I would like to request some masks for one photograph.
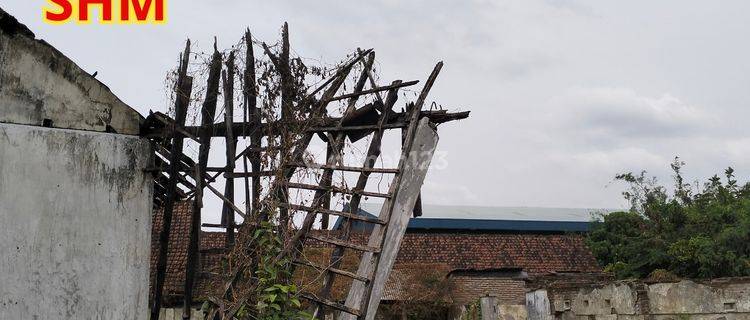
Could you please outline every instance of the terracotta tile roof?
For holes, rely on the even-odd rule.
[[[396,264],[446,264],[453,270],[521,269],[529,274],[541,274],[555,272],[601,272],[594,256],[586,245],[584,236],[579,234],[522,234],[462,232],[419,232],[407,231],[397,257]],[[355,234],[353,241],[359,243],[365,243],[363,234]],[[327,247],[331,245],[310,240],[309,245]],[[334,231],[323,232],[330,236],[336,236]]]
[[[185,270],[189,240],[189,232],[191,220],[191,202],[177,202],[173,214],[168,251],[168,260],[164,291],[164,298],[168,301],[182,295],[184,288]],[[163,224],[163,211],[154,211],[152,218],[151,261],[151,280],[152,288],[155,281],[156,267],[159,249],[159,234]],[[224,248],[224,234],[216,232],[201,232],[200,241],[200,249]],[[220,262],[222,256],[214,254],[201,254],[201,261],[204,271],[209,266],[217,266]],[[197,293],[207,292],[202,288],[205,284],[199,276]],[[153,288],[149,294],[153,295]]]
[[[601,271],[592,253],[585,244],[583,235],[574,234],[525,234],[440,232],[442,233],[407,233],[403,241],[396,263],[446,263],[454,269],[471,269],[475,270],[519,268],[529,273],[570,272],[592,272]]]
[[[583,236],[579,234],[524,234],[457,232],[407,232],[396,260],[394,270],[407,270],[409,265],[417,264],[428,265],[439,265],[448,271],[457,270],[478,270],[521,269],[531,275],[558,272],[573,272],[584,273],[601,271],[590,250],[586,247]],[[169,258],[165,288],[165,297],[174,297],[182,294],[187,252],[190,217],[189,203],[179,203],[175,209],[169,248]],[[217,232],[201,232],[201,249],[224,248],[224,234]],[[158,232],[161,228],[162,221],[161,212],[155,212],[152,235],[152,284],[154,279],[156,260],[158,249]],[[201,263],[203,271],[208,271],[220,265],[221,255],[213,253],[202,254]],[[198,296],[206,294],[209,280],[199,276],[196,291]],[[401,286],[402,278],[397,278],[389,279],[389,294],[395,295]],[[307,244],[306,248],[330,248],[330,245],[311,240]],[[352,240],[359,243],[365,243],[365,234],[355,234]],[[328,231],[319,231],[334,236],[336,232]],[[406,271],[396,271],[395,275],[406,274]]]

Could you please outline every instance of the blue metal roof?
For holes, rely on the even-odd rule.
[[[512,220],[508,219],[444,218],[423,217],[411,218],[408,225],[408,230],[459,230],[482,231],[517,232],[586,232],[590,230],[591,222],[587,221]],[[365,231],[372,229],[372,224],[360,221],[353,221],[351,228],[356,231]],[[359,207],[358,215],[376,218],[376,216],[365,210]],[[334,225],[334,231],[342,227],[343,218],[338,218]],[[348,211],[348,204],[343,207]]]
[[[455,230],[513,232],[588,232],[591,228],[591,209],[522,208],[501,207],[493,208],[458,206],[432,206],[428,205],[424,207],[425,216],[409,220],[408,230]],[[359,208],[357,214],[362,216],[375,217],[371,212],[376,212],[380,210],[379,204],[365,204]],[[366,231],[372,229],[372,224],[360,221],[352,221],[352,230],[359,231]],[[523,219],[491,219],[497,217],[512,216],[526,216],[537,220]],[[343,219],[339,217],[334,225],[334,230],[340,229]],[[441,211],[452,212],[457,218],[452,217],[446,213],[441,214]],[[344,204],[344,211],[348,211],[348,204]]]
[[[437,218],[413,218],[409,220],[408,229],[439,230],[465,230],[488,231],[545,232],[586,232],[590,230],[591,222],[569,221],[543,221],[521,220],[497,220],[475,219]]]

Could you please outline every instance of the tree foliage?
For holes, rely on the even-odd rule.
[[[594,254],[607,271],[611,271],[619,278],[643,278],[666,272],[682,277],[701,278],[750,275],[750,184],[738,185],[733,168],[726,169],[723,178],[715,175],[702,184],[697,182],[692,185],[684,182],[681,170],[685,163],[676,158],[671,166],[674,173],[674,191],[669,191],[654,178],[648,177],[645,171],[638,174],[628,173],[617,175],[615,179],[629,183],[629,189],[622,194],[631,204],[631,211],[605,214],[595,221],[587,241]]]

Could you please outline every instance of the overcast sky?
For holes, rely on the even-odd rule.
[[[623,207],[622,184],[611,182],[615,173],[645,169],[669,183],[669,164],[676,155],[688,163],[686,169],[691,179],[719,173],[727,166],[735,167],[742,182],[750,171],[750,72],[750,1],[564,1],[542,0],[440,1],[315,1],[169,0],[168,24],[156,26],[130,25],[45,25],[41,20],[42,0],[2,0],[2,7],[89,72],[99,71],[97,77],[124,101],[145,115],[151,109],[165,112],[164,77],[173,66],[187,36],[206,52],[215,35],[225,47],[237,42],[247,26],[258,39],[276,42],[282,22],[289,21],[293,50],[302,56],[334,63],[356,48],[375,48],[384,81],[424,79],[438,60],[446,63],[430,98],[455,111],[472,110],[470,119],[441,126],[439,150],[444,153],[446,168],[431,171],[423,188],[426,204],[573,207]]]

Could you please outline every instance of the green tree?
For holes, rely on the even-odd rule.
[[[638,174],[628,173],[617,175],[615,179],[628,183],[629,187],[622,195],[631,203],[631,211],[610,213],[601,216],[595,221],[587,241],[594,254],[607,271],[611,271],[619,278],[644,278],[656,271],[667,271],[682,277],[701,278],[750,275],[750,184],[738,185],[732,167],[725,170],[723,179],[715,175],[702,184],[685,184],[681,170],[685,163],[676,158],[671,165],[674,175],[674,187],[671,193],[654,178],[648,177],[645,171]]]

